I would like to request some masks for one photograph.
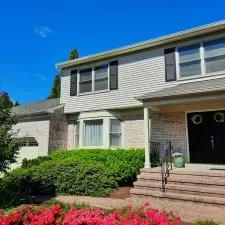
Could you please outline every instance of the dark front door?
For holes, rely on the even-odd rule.
[[[187,115],[188,123],[189,145],[190,158],[190,162],[195,163],[225,163],[225,111],[220,111],[201,112],[189,113]]]

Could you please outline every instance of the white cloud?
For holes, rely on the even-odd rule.
[[[40,79],[40,80],[45,81],[47,80],[47,78],[44,74],[38,73],[37,73],[34,75]]]
[[[39,27],[35,28],[35,32],[34,30],[35,34],[36,34],[42,37],[43,38],[45,38],[54,33],[53,30],[46,26],[41,26],[43,27]]]

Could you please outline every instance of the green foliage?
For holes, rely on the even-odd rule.
[[[20,104],[17,100],[14,105],[15,106],[20,106]]]
[[[45,161],[48,161],[53,159],[47,156],[40,156],[40,157],[33,159],[28,160],[27,158],[24,158],[22,162],[22,166],[20,167],[25,168],[30,168],[30,167],[38,165]]]
[[[68,60],[70,60],[77,59],[79,56],[77,49],[72,49],[68,58]]]
[[[193,224],[196,225],[219,225],[219,223],[214,222],[216,221],[210,220],[199,220],[201,221],[197,221],[197,222]]]
[[[6,105],[1,105],[0,103],[0,173],[5,172],[8,170],[11,163],[15,163],[17,155],[22,143],[22,139],[15,138],[16,132],[13,132],[12,127],[14,125],[18,122],[17,121],[16,117],[11,114],[10,108]]]
[[[58,75],[56,75],[54,79],[54,81],[50,95],[48,98],[49,99],[55,98],[59,98],[60,97],[61,81],[60,76]]]
[[[3,92],[5,93],[0,93],[0,110],[8,108],[12,108],[13,107],[13,103],[8,94],[9,93]]]
[[[96,150],[85,150],[63,151],[54,152],[47,157],[40,157],[36,159],[28,160],[24,160],[21,168],[16,169],[11,172],[6,174],[0,181],[0,208],[1,206],[1,202],[6,202],[7,199],[14,199],[13,203],[9,203],[14,206],[18,202],[19,202],[27,196],[38,195],[46,195],[63,194],[76,195],[99,196],[108,196],[115,189],[117,185],[131,185],[136,178],[136,175],[143,166],[144,162],[144,151],[140,149],[138,150],[124,150],[120,149],[116,150],[98,149]],[[156,162],[157,157],[155,156],[154,161]]]

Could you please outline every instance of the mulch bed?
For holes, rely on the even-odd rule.
[[[127,198],[131,196],[130,193],[130,189],[132,189],[132,187],[128,187],[124,186],[126,187],[118,187],[117,190],[116,190],[108,197],[118,199],[123,199]]]

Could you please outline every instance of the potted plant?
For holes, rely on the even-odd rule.
[[[185,167],[185,163],[184,156],[183,154],[179,152],[176,152],[172,154],[174,165],[174,166],[178,168],[182,168]]]

